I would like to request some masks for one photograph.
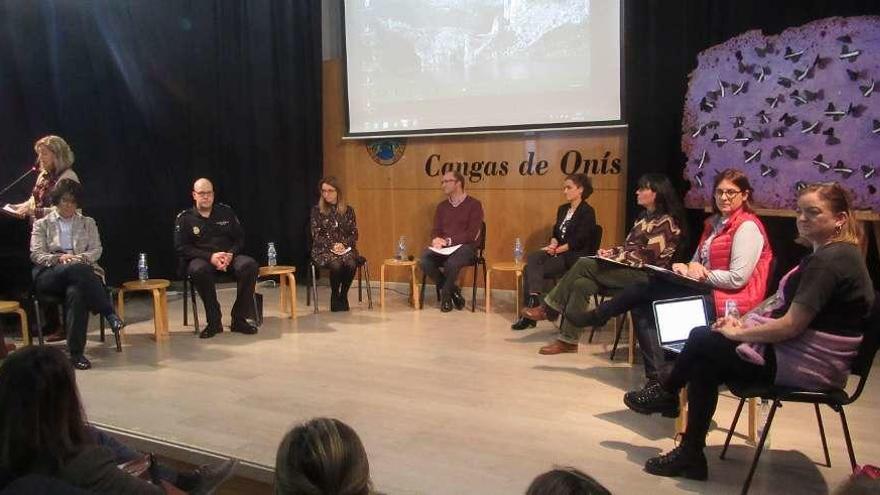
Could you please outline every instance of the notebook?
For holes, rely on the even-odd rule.
[[[709,324],[704,296],[691,296],[681,298],[653,301],[653,308],[660,347],[675,353],[680,353],[692,329],[696,327],[705,326]]]

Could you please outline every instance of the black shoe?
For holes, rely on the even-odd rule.
[[[441,300],[441,303],[440,308],[441,312],[448,312],[452,311],[453,307],[452,297],[450,296],[443,296]]]
[[[238,321],[234,321],[230,328],[231,332],[235,332],[250,335],[256,334],[258,331],[257,327],[247,322],[247,321],[240,320]]]
[[[87,370],[92,367],[91,363],[86,357],[81,355],[82,356],[71,357],[71,362],[74,368],[78,370]]]
[[[219,486],[233,475],[239,463],[238,459],[228,459],[217,463],[202,465],[190,474],[196,479],[194,485],[187,492],[191,495],[205,495],[213,493]]]
[[[347,292],[344,296],[340,296],[340,311],[350,311],[349,300],[348,302]]]
[[[116,313],[112,313],[105,317],[106,320],[114,334],[117,334],[124,328],[125,324],[119,317]]]
[[[656,381],[641,390],[627,392],[624,397],[624,402],[626,406],[632,410],[641,414],[648,414],[659,413],[665,417],[678,417],[679,413],[679,403],[678,396],[663,389]]]
[[[604,326],[608,319],[603,319],[597,315],[596,310],[589,310],[587,311],[570,311],[566,312],[565,317],[568,322],[577,327],[599,327]]]
[[[461,290],[455,290],[451,293],[451,297],[452,303],[456,310],[463,310],[466,304],[466,302],[460,291]]]
[[[342,311],[340,302],[338,298],[335,294],[332,294],[330,300],[330,310],[331,312],[335,312]]]
[[[511,325],[511,330],[524,330],[530,328],[535,328],[537,323],[535,320],[532,320],[525,317],[520,317],[516,322]]]
[[[648,473],[659,476],[674,477],[682,476],[689,479],[698,480],[707,480],[707,460],[702,449],[690,446],[683,442],[681,444],[668,453],[649,459],[646,463],[644,469]]]
[[[211,338],[217,334],[223,332],[222,327],[217,326],[207,325],[199,334],[199,338],[206,339]]]

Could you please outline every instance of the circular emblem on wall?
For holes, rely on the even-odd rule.
[[[405,140],[400,139],[380,139],[382,140],[368,141],[366,144],[367,151],[373,161],[380,165],[389,166],[397,162],[403,156],[406,146]]]

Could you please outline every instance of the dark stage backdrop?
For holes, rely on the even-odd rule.
[[[174,278],[172,227],[176,212],[191,205],[191,183],[201,175],[213,179],[218,200],[232,205],[248,233],[246,251],[264,265],[267,240],[276,242],[281,263],[302,262],[306,253],[303,232],[322,168],[320,0],[148,0],[0,0],[0,183],[7,183],[34,162],[33,141],[46,134],[64,136],[76,154],[75,168],[87,190],[86,212],[97,220],[105,247],[102,261],[113,283],[134,278],[137,252],[148,252],[151,277]],[[30,192],[32,177],[0,201],[22,201]]]
[[[699,52],[748,30],[759,29],[768,34],[777,34],[787,28],[830,16],[880,15],[880,1],[871,0],[629,0],[625,4],[626,103],[628,127],[629,190],[633,192],[638,176],[648,172],[666,173],[682,192],[687,187],[682,175],[686,158],[680,150],[682,111],[688,75],[696,66],[696,57]],[[777,273],[792,266],[807,251],[791,242],[797,233],[792,219],[766,219],[772,245],[778,257]],[[687,255],[692,254],[704,214],[692,211],[692,223],[691,248]],[[630,225],[637,211],[630,207],[627,221]]]

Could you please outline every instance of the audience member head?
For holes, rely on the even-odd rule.
[[[38,161],[40,166],[43,171],[59,174],[72,166],[75,158],[72,150],[63,138],[53,135],[48,135],[38,140],[34,145],[34,149],[37,154]]]
[[[746,175],[742,172],[736,169],[731,168],[719,172],[715,177],[713,185],[713,211],[717,214],[724,216],[728,216],[741,209],[751,212],[750,201],[752,198],[752,189],[749,181]]]
[[[194,182],[192,194],[197,210],[202,211],[209,211],[212,209],[214,201],[214,188],[212,182],[206,178],[199,178]]]
[[[526,495],[610,495],[610,492],[592,477],[572,467],[564,467],[551,470],[536,477],[527,490]]]
[[[70,360],[57,348],[45,346],[29,346],[11,354],[0,367],[0,463],[0,470],[6,470],[18,476],[34,472],[53,474],[84,445],[93,442],[85,427],[86,423]]]
[[[64,218],[69,218],[75,214],[77,209],[82,206],[82,201],[83,189],[80,183],[70,179],[63,179],[56,184],[50,193],[51,204],[55,206],[59,215]]]
[[[463,175],[459,171],[456,170],[450,171],[443,174],[441,180],[441,189],[446,196],[450,196],[460,194],[465,189],[465,180]]]
[[[819,246],[832,242],[844,242],[858,245],[861,234],[858,223],[854,218],[848,191],[838,183],[811,184],[798,192],[797,211],[797,226],[799,235],[815,246]]]
[[[319,183],[319,187],[320,199],[318,205],[322,214],[328,213],[332,205],[336,206],[337,211],[344,212],[346,208],[344,198],[343,191],[337,178],[333,176],[326,176]]]
[[[372,489],[366,451],[355,431],[350,427],[337,419],[325,418],[316,418],[295,427],[286,434],[279,446],[276,458],[275,493],[281,495],[368,495]]]
[[[593,188],[591,180],[586,174],[582,173],[568,174],[563,183],[564,192],[566,193],[566,199],[571,201],[568,195],[569,188],[579,192],[580,198],[583,201],[590,197],[593,192]]]

